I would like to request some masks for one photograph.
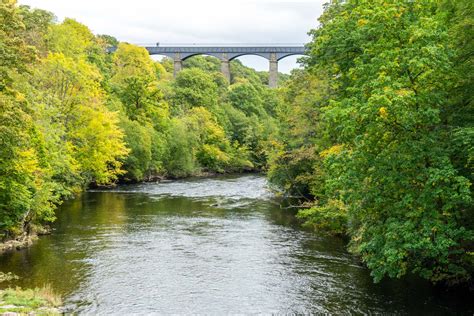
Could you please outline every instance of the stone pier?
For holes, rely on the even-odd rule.
[[[230,62],[228,58],[227,53],[223,53],[220,61],[221,63],[221,71],[223,75],[230,84],[231,79],[230,66]]]
[[[278,85],[278,61],[275,53],[271,53],[270,55],[269,64],[269,83],[268,83],[270,88],[276,88]]]
[[[173,73],[174,77],[176,77],[178,73],[182,70],[182,60],[178,59],[179,60],[174,60],[174,66]]]

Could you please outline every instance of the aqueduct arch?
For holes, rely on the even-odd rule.
[[[230,82],[230,61],[236,58],[246,55],[257,55],[269,60],[269,86],[273,88],[277,87],[278,77],[278,61],[286,57],[294,55],[305,55],[305,48],[303,45],[287,46],[202,46],[193,45],[189,46],[155,46],[145,47],[150,55],[163,55],[172,58],[174,62],[174,76],[182,69],[182,64],[183,60],[196,55],[207,55],[217,57],[221,62],[221,70],[225,78]]]

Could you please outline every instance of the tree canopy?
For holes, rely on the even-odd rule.
[[[152,60],[144,48],[120,42],[111,36],[93,34],[88,27],[73,19],[67,18],[59,24],[51,12],[18,5],[15,0],[1,2],[0,50],[2,55],[0,67],[0,128],[1,132],[0,173],[0,236],[10,238],[54,219],[54,210],[61,201],[92,185],[109,185],[117,182],[150,180],[159,177],[181,177],[206,173],[219,173],[261,169],[264,165],[264,144],[274,127],[263,123],[269,116],[265,102],[267,88],[255,71],[237,62],[233,67],[239,70],[234,78],[235,84],[230,85],[219,72],[218,60],[204,57],[191,58],[176,79],[172,78],[168,61],[157,62]],[[234,93],[243,82],[250,93]],[[252,131],[245,130],[242,125],[252,122]],[[113,46],[117,48],[113,54],[107,53],[107,48]],[[250,153],[257,145],[261,153],[257,155]],[[235,116],[242,124],[236,124]]]
[[[473,196],[472,137],[473,116],[472,93],[472,1],[459,1],[455,4],[445,1],[332,1],[326,6],[318,28],[311,31],[312,40],[308,45],[308,54],[303,72],[295,72],[283,91],[284,105],[280,110],[282,123],[278,150],[272,154],[270,179],[295,194],[313,200],[299,215],[311,226],[350,236],[349,249],[363,260],[371,270],[375,281],[381,280],[384,276],[397,277],[413,273],[435,282],[457,283],[471,280],[474,266]]]

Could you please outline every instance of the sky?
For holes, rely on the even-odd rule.
[[[307,43],[309,39],[307,32],[317,26],[317,18],[322,14],[323,4],[328,0],[298,0],[292,1],[268,0],[106,0],[18,0],[19,3],[51,11],[62,21],[67,16],[87,25],[96,34],[106,34],[115,36],[118,40],[141,45],[153,45],[158,42],[165,44],[177,43],[220,44],[240,43],[251,44],[265,43],[292,44]],[[268,61],[258,56],[243,56],[238,58],[246,65],[259,70],[268,70]],[[279,70],[286,73],[297,66],[297,56],[291,56],[279,61]]]

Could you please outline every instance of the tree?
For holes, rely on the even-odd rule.
[[[11,86],[13,80],[12,76],[14,72],[22,72],[26,70],[28,64],[34,62],[36,57],[34,48],[28,45],[20,35],[25,31],[25,26],[19,14],[19,11],[14,0],[1,1],[0,8],[0,50],[2,58],[0,60],[0,92],[4,92],[7,88]]]
[[[56,53],[61,53],[70,58],[83,58],[89,49],[91,49],[94,44],[94,36],[88,27],[70,18],[66,18],[61,24],[52,25],[50,30],[46,37],[46,40],[49,51]]]
[[[103,78],[98,68],[88,60],[90,50],[95,44],[95,38],[87,27],[71,19],[65,19],[64,23],[52,26],[46,38],[49,48],[54,51],[44,58],[37,70],[33,81],[41,96],[39,101],[44,103],[50,108],[57,108],[56,115],[50,119],[60,121],[65,129],[64,140],[77,171],[80,176],[80,184],[86,184],[92,182],[103,184],[115,181],[118,175],[122,174],[120,159],[128,153],[123,140],[123,133],[118,127],[117,115],[106,108],[105,103],[105,93],[101,85]]]
[[[113,92],[119,97],[125,108],[129,117],[134,120],[147,120],[156,126],[157,130],[164,129],[169,115],[168,110],[168,106],[164,101],[163,94],[158,88],[158,81],[157,72],[164,74],[164,69],[159,69],[149,57],[146,49],[127,44],[121,43],[118,48],[113,57],[114,63],[113,75],[111,81]]]
[[[0,5],[0,49],[2,56],[0,67],[0,180],[0,231],[3,238],[13,237],[29,230],[32,222],[50,221],[54,219],[53,204],[58,201],[53,191],[53,183],[51,179],[51,170],[43,153],[44,145],[43,135],[38,131],[33,120],[31,107],[24,95],[16,89],[15,84],[19,76],[28,70],[29,64],[36,60],[33,49],[27,45],[25,39],[21,37],[25,33],[25,28],[15,1],[3,1]]]
[[[47,55],[47,49],[45,41],[45,38],[48,33],[49,28],[55,19],[55,16],[51,12],[39,9],[32,9],[28,6],[22,4],[19,8],[19,13],[23,22],[25,26],[22,36],[27,44],[35,47],[35,48],[41,56]]]
[[[181,113],[193,107],[204,107],[214,113],[216,112],[219,99],[217,86],[211,75],[197,68],[183,69],[178,75],[173,85],[173,94],[171,98],[171,102],[174,106],[174,111],[181,111]]]
[[[320,153],[330,142],[325,136],[324,126],[321,120],[321,110],[328,100],[330,94],[328,82],[320,75],[313,75],[304,70],[294,70],[290,79],[281,89],[280,94],[282,99],[276,108],[279,125],[278,137],[273,137],[272,149],[270,156],[268,175],[270,181],[284,189],[287,195],[305,200],[312,198],[319,204],[324,198],[322,159]],[[308,221],[308,211],[305,217]]]
[[[452,58],[457,55],[451,44],[444,13],[436,3],[428,1],[414,2],[400,0],[389,2],[333,1],[327,6],[318,29],[311,31],[314,40],[308,45],[310,57],[305,61],[310,73],[324,72],[330,78],[334,93],[322,111],[325,130],[331,141],[331,146],[320,152],[324,159],[326,202],[337,200],[343,201],[341,211],[347,212],[348,233],[351,237],[350,250],[361,256],[371,270],[376,282],[385,276],[400,277],[408,273],[416,273],[435,282],[440,281],[459,282],[469,280],[472,274],[472,244],[474,236],[470,219],[473,213],[471,183],[457,168],[449,146],[457,129],[454,119],[462,108],[451,108],[452,79],[457,77]]]
[[[247,81],[241,81],[230,86],[227,96],[228,102],[234,107],[242,111],[247,115],[251,115],[254,114],[258,116],[264,115],[265,111],[263,107],[263,100],[260,92],[251,84]]]
[[[125,168],[128,172],[126,178],[137,181],[143,180],[157,174],[162,168],[165,152],[167,131],[170,126],[169,108],[164,99],[164,95],[159,86],[159,80],[168,80],[167,72],[163,67],[150,59],[146,50],[129,44],[121,43],[113,56],[113,74],[110,81],[112,93],[119,99],[126,114],[121,120],[126,133],[126,139],[131,151],[125,162]]]

